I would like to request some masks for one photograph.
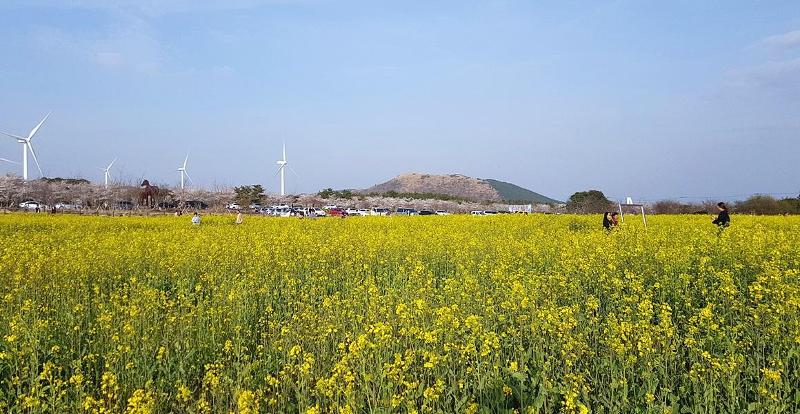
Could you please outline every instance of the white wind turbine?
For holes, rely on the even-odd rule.
[[[177,168],[180,173],[181,177],[180,186],[181,190],[184,190],[185,184],[185,178],[189,178],[187,179],[192,183],[194,182],[188,174],[187,167],[188,157],[188,153],[187,155],[182,166],[182,167]]]
[[[280,195],[283,196],[285,195],[285,170],[288,166],[288,168],[295,176],[300,177],[292,168],[288,163],[286,156],[286,152],[285,141],[283,144],[283,158],[276,162],[279,167],[276,175],[280,174]]]
[[[285,142],[283,144],[283,159],[276,162],[279,166],[278,170],[276,174],[279,173],[280,175],[280,195],[283,196],[285,195],[285,168],[288,163],[286,159]]]
[[[39,176],[43,176],[43,173],[31,143],[32,139],[50,115],[50,111],[40,122],[38,125],[31,130],[27,137],[20,136],[0,131],[0,134],[8,136],[17,140],[17,142],[23,144],[23,159],[22,163],[23,171],[23,179],[28,180],[28,152],[29,150],[41,175]]]
[[[118,159],[116,158],[105,168],[101,168],[101,169],[104,173],[104,186],[107,190],[108,187],[109,179],[110,174],[109,173],[111,168],[116,161]]]

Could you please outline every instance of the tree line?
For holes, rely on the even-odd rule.
[[[744,200],[729,202],[733,212],[741,214],[771,215],[794,214],[800,214],[800,196],[777,199],[768,195],[754,195]],[[613,211],[618,209],[617,203],[610,200],[600,190],[588,190],[574,193],[568,200],[565,207],[566,212],[582,214],[599,213],[607,211]],[[673,200],[660,200],[646,206],[646,210],[652,214],[708,214],[716,211],[716,203],[723,200],[709,200],[701,202],[690,203]]]

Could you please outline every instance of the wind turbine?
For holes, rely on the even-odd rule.
[[[104,186],[106,189],[108,188],[109,174],[111,168],[117,159],[116,157],[106,168],[101,169],[104,173]]]
[[[184,190],[185,182],[185,178],[188,178],[190,182],[194,183],[193,182],[187,171],[188,153],[187,155],[182,166],[178,168],[179,173],[180,171],[181,177],[181,190]]]
[[[285,141],[283,144],[283,159],[276,162],[279,167],[278,172],[276,172],[280,174],[280,195],[283,196],[285,195],[285,167],[287,166],[288,162],[286,158]]]
[[[21,165],[21,163],[4,158],[0,158],[0,162],[4,162],[17,165]]]
[[[52,112],[51,110],[40,122],[40,123],[33,128],[27,137],[20,136],[0,131],[0,134],[8,136],[17,140],[17,142],[23,144],[23,160],[22,164],[23,170],[23,179],[28,180],[28,150],[29,150],[41,175],[39,176],[43,176],[43,173],[31,143],[32,139]]]
[[[299,176],[291,166],[290,166],[286,157],[286,147],[284,141],[283,146],[283,158],[276,162],[279,167],[275,175],[280,174],[280,178],[281,186],[280,195],[283,196],[285,195],[285,169],[288,168],[295,176],[299,178]]]

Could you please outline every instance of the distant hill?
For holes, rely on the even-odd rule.
[[[502,200],[507,201],[531,202],[535,204],[562,204],[562,202],[545,196],[514,184],[492,179],[483,179],[487,182],[499,193]]]
[[[359,192],[370,194],[385,194],[389,193],[412,194],[438,194],[460,199],[478,201],[512,201],[539,204],[558,204],[558,201],[513,184],[493,179],[480,179],[458,174],[440,175],[416,173],[409,173],[400,175],[385,182]]]

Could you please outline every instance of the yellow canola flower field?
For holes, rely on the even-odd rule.
[[[800,217],[734,217],[734,225],[720,233],[706,216],[652,216],[647,229],[634,219],[609,234],[602,230],[599,216],[389,217],[334,219],[283,219],[248,217],[242,225],[234,225],[232,216],[206,216],[201,226],[192,226],[186,217],[93,217],[10,214],[0,218],[0,413],[353,413],[357,412],[402,413],[795,413],[800,412]]]

